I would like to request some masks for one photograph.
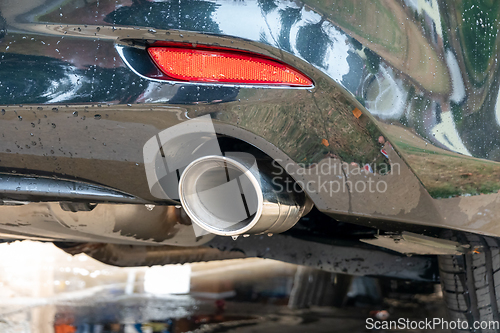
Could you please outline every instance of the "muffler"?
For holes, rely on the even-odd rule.
[[[302,216],[309,212],[312,207],[312,202],[287,174],[272,169],[271,163],[258,163],[252,155],[244,153],[226,153],[226,156],[205,156],[194,161],[186,167],[179,181],[179,193],[181,202],[186,212],[195,224],[209,233],[226,236],[236,236],[248,234],[273,233],[283,232],[294,226]]]
[[[163,265],[181,264],[197,262],[202,262],[218,260],[237,259],[246,257],[244,253],[237,251],[223,251],[213,248],[203,246],[193,247],[169,246],[170,245],[158,246],[130,245],[117,244],[91,243],[68,243],[60,242],[54,244],[61,249],[72,255],[83,253],[105,264],[122,267],[133,267]]]

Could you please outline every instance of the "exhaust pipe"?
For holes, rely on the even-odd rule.
[[[294,226],[302,216],[309,212],[312,207],[312,202],[303,191],[295,191],[292,178],[285,178],[279,173],[272,173],[271,163],[259,163],[259,169],[253,156],[245,153],[227,153],[226,156],[205,156],[194,161],[187,166],[179,180],[179,194],[182,205],[188,215],[194,223],[209,233],[225,236],[236,236],[248,234],[275,233],[283,232]]]

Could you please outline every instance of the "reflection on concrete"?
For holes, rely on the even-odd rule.
[[[91,317],[98,322],[126,322],[130,320],[144,322],[168,318],[172,320],[179,319],[195,314],[212,312],[216,301],[230,297],[234,299],[249,297],[270,303],[286,304],[295,272],[297,266],[270,260],[259,259],[219,261],[186,265],[161,266],[134,268],[120,268],[103,264],[84,255],[70,256],[49,243],[25,242],[0,245],[0,255],[3,259],[0,268],[0,332],[7,332],[12,329],[20,328],[22,332],[54,332],[54,325],[77,324]],[[144,315],[115,312],[107,307],[111,304],[119,304],[141,310]],[[250,309],[256,314],[265,314],[265,308],[257,305]]]
[[[123,268],[108,266],[82,255],[70,256],[50,244],[31,242],[0,244],[0,328],[0,332],[90,333],[120,332],[124,333],[183,332],[283,332],[323,332],[335,327],[337,332],[363,331],[366,318],[381,309],[388,309],[391,316],[416,319],[442,316],[445,308],[433,285],[421,284],[404,288],[412,290],[404,298],[430,289],[431,294],[419,296],[410,302],[402,302],[401,283],[357,277],[351,285],[351,277],[269,260],[257,259],[233,260],[161,267]],[[333,305],[344,308],[324,307]],[[335,290],[327,286],[339,286]]]

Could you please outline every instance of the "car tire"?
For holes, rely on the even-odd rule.
[[[493,238],[461,233],[453,233],[450,238],[464,244],[470,244],[468,253],[459,256],[449,255],[443,255],[438,258],[441,282],[444,299],[449,311],[451,321],[468,321],[467,330],[463,325],[456,332],[497,332],[498,330],[491,327],[487,329],[474,329],[474,322],[488,322],[495,321],[500,322],[499,312],[500,304],[500,242]]]

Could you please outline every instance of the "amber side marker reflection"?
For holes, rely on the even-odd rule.
[[[355,108],[352,112],[354,116],[358,119],[361,117],[362,113],[358,108]]]
[[[222,50],[213,51],[209,50],[186,49],[174,47],[150,47],[147,52],[162,72],[170,78],[177,81],[219,83],[262,85],[279,85],[301,87],[313,87],[313,82],[308,77],[291,67],[283,63],[251,54]]]

